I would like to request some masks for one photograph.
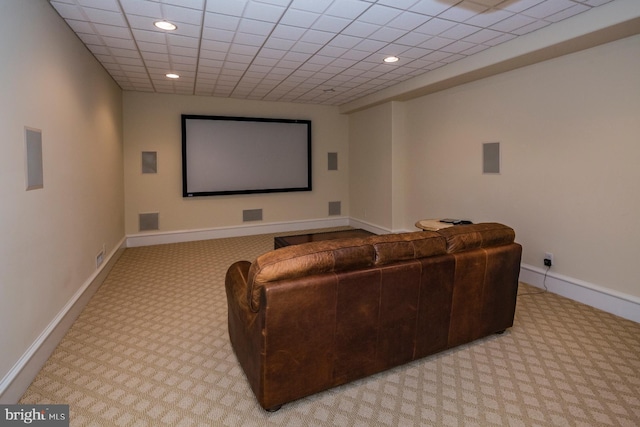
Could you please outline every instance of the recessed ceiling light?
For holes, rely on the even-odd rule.
[[[383,62],[384,61],[386,63],[394,63],[400,60],[399,59],[399,58],[395,56],[391,56],[384,58]]]
[[[176,25],[170,22],[166,21],[157,21],[153,23],[157,28],[164,29],[162,30],[172,31],[177,29]]]
[[[178,79],[180,76],[178,74],[172,73],[167,73],[165,76],[168,78],[174,79]]]

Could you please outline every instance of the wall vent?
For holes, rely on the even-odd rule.
[[[244,222],[251,221],[261,221],[262,219],[262,209],[252,209],[248,210],[243,210],[243,220]]]
[[[159,230],[159,213],[143,213],[139,214],[139,231],[148,231]]]
[[[339,201],[332,201],[334,202],[329,202],[329,214],[330,216],[337,215],[341,215],[341,202]]]

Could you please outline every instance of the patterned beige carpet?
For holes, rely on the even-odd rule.
[[[69,403],[72,426],[365,426],[640,426],[640,325],[549,293],[519,296],[514,326],[503,335],[490,337],[284,406],[277,413],[267,413],[258,406],[231,349],[227,335],[224,278],[227,266],[238,259],[251,259],[272,248],[274,234],[127,249],[100,288],[22,398],[21,403]],[[538,289],[522,285],[521,293]]]

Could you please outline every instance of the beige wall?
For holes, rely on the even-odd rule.
[[[138,217],[140,213],[159,212],[160,232],[169,232],[243,226],[242,211],[246,209],[263,209],[263,224],[328,218],[328,202],[341,201],[342,215],[349,215],[347,153],[348,119],[334,107],[189,96],[124,92],[124,116],[126,211],[126,231],[128,235],[138,234]],[[219,115],[297,119],[310,119],[312,123],[312,192],[299,192],[182,198],[181,114]],[[158,156],[158,174],[141,174],[141,151],[156,151]],[[338,171],[327,171],[327,152],[338,152]]]
[[[2,77],[0,81],[0,137],[1,145],[0,172],[0,378],[4,377],[75,294],[96,271],[96,256],[105,245],[108,254],[124,238],[121,91],[46,1],[1,1],[0,6],[0,50]],[[25,192],[25,161],[24,126],[42,130],[43,150],[44,188]]]
[[[376,225],[381,228],[391,230],[393,214],[392,209],[392,124],[392,104],[388,103],[349,115],[349,198],[351,207],[350,216],[357,220]]]
[[[640,296],[640,285],[636,268],[640,227],[637,217],[640,212],[640,146],[638,140],[640,130],[640,35],[628,38],[405,102],[405,140],[397,141],[407,146],[405,169],[406,190],[404,226],[410,230],[419,218],[458,217],[481,221],[499,221],[513,226],[524,248],[523,263],[541,267],[544,252],[552,252],[555,258],[554,272],[629,295]],[[387,105],[352,114],[352,158],[367,154],[367,124],[376,123],[376,128],[386,128],[399,121],[379,112],[391,108]],[[502,174],[482,175],[482,142],[500,141],[502,149]],[[384,159],[369,155],[370,161],[380,161],[382,170],[389,167]],[[353,210],[356,214],[356,196],[352,195]],[[387,118],[386,125],[376,122]]]

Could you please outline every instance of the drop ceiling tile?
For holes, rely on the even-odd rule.
[[[125,65],[130,66],[135,66],[141,68],[139,69],[144,69],[144,64],[142,60],[138,57],[129,57],[119,56],[115,58],[118,62],[123,68],[124,70]]]
[[[290,7],[296,9],[318,13],[322,13],[332,4],[333,0],[293,0]]]
[[[202,40],[201,47],[201,51],[211,51],[224,52],[226,53],[229,49],[231,45],[230,43],[226,42],[210,40]]]
[[[456,41],[456,42],[449,44],[442,48],[442,51],[452,53],[459,53],[466,50],[470,49],[476,46],[476,44],[462,41]]]
[[[353,48],[362,41],[362,38],[345,35],[339,34],[329,42],[329,46],[335,46],[343,48]]]
[[[367,37],[379,29],[380,29],[380,25],[375,25],[362,22],[355,21],[342,31],[342,34],[365,38]]]
[[[89,19],[93,23],[109,25],[124,27],[127,27],[127,23],[125,20],[123,15],[119,12],[114,12],[105,10],[89,8],[84,8],[83,12]]]
[[[492,7],[496,6],[504,1],[505,0],[471,0],[477,3],[488,7]]]
[[[181,23],[195,25],[201,25],[203,17],[203,12],[199,10],[163,4],[162,7],[163,14],[163,18],[179,25]]]
[[[296,43],[295,41],[277,38],[273,37],[269,37],[264,43],[263,47],[284,50],[291,50]]]
[[[473,43],[484,43],[495,38],[500,36],[504,34],[504,33],[498,31],[487,29],[483,29],[462,39],[465,41]]]
[[[545,20],[552,22],[558,22],[586,11],[590,9],[587,5],[577,4],[562,11],[552,15],[546,17]]]
[[[287,52],[284,50],[279,50],[268,48],[263,48],[259,53],[257,56],[260,57],[274,59],[281,59]]]
[[[560,12],[576,4],[569,0],[548,0],[522,12],[525,15],[538,19],[543,19],[549,16]]]
[[[160,0],[162,3],[167,4],[183,7],[191,8],[193,9],[202,10],[202,9],[204,5],[204,0]]]
[[[388,24],[390,27],[408,31],[412,30],[421,25],[425,24],[431,17],[421,14],[410,12],[403,12],[398,16],[390,22]]]
[[[242,16],[246,18],[265,21],[275,23],[277,23],[285,12],[285,7],[272,5],[254,1],[250,1],[245,8]]]
[[[229,50],[230,53],[251,57],[252,58],[259,52],[260,48],[256,46],[252,46],[239,44],[232,44]]]
[[[449,19],[458,22],[464,22],[469,19],[489,9],[485,6],[474,3],[468,0],[466,0],[458,4],[444,12],[439,15],[439,17],[445,19]]]
[[[137,49],[136,45],[132,39],[128,39],[108,37],[101,37],[107,47],[119,48],[124,49],[135,50]]]
[[[515,13],[507,11],[496,9],[490,9],[473,17],[465,21],[466,24],[472,25],[480,27],[488,27],[512,16]]]
[[[55,8],[58,13],[62,18],[75,20],[80,21],[85,21],[86,19],[85,15],[82,13],[82,9],[74,5],[56,2],[51,2],[52,6]]]
[[[333,33],[321,31],[310,29],[300,38],[300,41],[310,43],[321,44],[323,45],[329,42],[335,36]]]
[[[371,40],[367,40],[365,39],[354,48],[355,49],[368,52],[375,52],[384,47],[387,43],[379,41]]]
[[[107,47],[102,44],[97,45],[93,44],[88,44],[87,47],[94,55],[99,56],[105,56],[110,57],[111,53],[108,47]],[[108,61],[111,62],[113,61]]]
[[[136,50],[123,49],[115,48],[109,48],[111,52],[117,59],[121,57],[128,58],[135,58],[139,59],[140,55],[138,51]]]
[[[291,26],[289,25],[278,24],[272,32],[270,37],[275,37],[281,39],[296,41],[306,32],[305,28]]]
[[[71,27],[74,32],[79,33],[90,34],[94,34],[95,32],[94,28],[90,22],[84,21],[71,20],[67,20],[67,24]]]
[[[512,31],[513,34],[519,35],[523,35],[539,29],[544,27],[550,25],[550,22],[542,20],[538,20],[536,21]]]
[[[206,40],[210,40],[226,42],[232,42],[235,34],[233,31],[221,30],[220,29],[204,28],[202,32],[202,37]]]
[[[374,5],[368,9],[361,15],[357,19],[361,22],[370,23],[368,24],[384,25],[391,21],[398,16],[401,12],[399,10],[385,6],[378,5]]]
[[[106,37],[110,37],[127,39],[132,36],[129,28],[108,25],[98,24],[93,24],[94,27],[99,35]]]
[[[166,70],[170,69],[171,65],[168,58],[168,55],[155,54],[151,53],[142,53],[143,59],[148,70],[155,69],[159,69]]]
[[[237,31],[243,33],[251,34],[255,35],[268,36],[274,28],[274,24],[269,22],[259,21],[250,19],[242,18],[239,24]]]
[[[262,35],[258,35],[245,33],[237,33],[232,43],[236,44],[245,45],[255,47],[260,47],[264,44],[268,37]]]
[[[230,16],[241,17],[243,13],[248,0],[226,0],[224,1],[207,1],[206,6],[206,12],[210,12]]]
[[[451,3],[442,2],[438,2],[431,0],[421,0],[410,8],[409,10],[427,15],[434,17],[437,16],[452,7]]]
[[[402,59],[418,59],[432,52],[430,49],[421,48],[417,47],[414,47],[403,52],[402,55]]]
[[[168,44],[172,46],[176,46],[192,48],[197,49],[199,46],[200,42],[198,38],[188,37],[170,33],[166,35]]]
[[[415,32],[423,34],[432,35],[438,35],[443,32],[455,26],[456,24],[455,22],[442,19],[438,18],[434,18],[419,27],[415,29]]]
[[[154,18],[159,19],[163,18],[162,13],[162,9],[160,3],[153,2],[141,0],[121,0],[122,8],[126,14],[130,14]]]
[[[334,58],[339,57],[348,50],[348,49],[332,46],[327,45],[318,51],[318,54]]]
[[[407,46],[416,46],[426,41],[432,37],[430,35],[413,32],[410,32],[395,41],[397,43],[403,44]]]
[[[398,39],[407,33],[405,31],[393,28],[383,27],[378,30],[369,36],[370,39],[387,42],[391,42]]]
[[[353,60],[358,61],[363,59],[369,56],[370,52],[368,52],[360,50],[353,49],[346,52],[346,53],[341,56],[341,58],[348,60]]]
[[[484,42],[484,44],[491,46],[496,46],[503,43],[513,39],[517,37],[516,35],[508,33],[503,33],[502,35]]]
[[[546,0],[508,0],[500,5],[501,9],[513,12],[518,13],[544,2]]]
[[[198,49],[193,49],[188,47],[176,46],[169,46],[169,53],[173,55],[188,56],[195,58],[198,56]]]
[[[614,0],[578,0],[581,1],[586,5],[588,6],[595,7],[600,6],[608,3]]]
[[[138,48],[144,53],[159,53],[168,54],[168,46],[165,44],[153,43],[138,41]]]
[[[318,30],[323,31],[338,33],[348,26],[351,21],[347,19],[343,18],[335,17],[327,15],[321,15],[314,23],[311,28]]]
[[[362,2],[358,0],[342,0],[336,1],[325,11],[325,14],[349,19],[353,19],[357,17],[365,11],[370,5],[366,3]]]
[[[481,30],[477,27],[465,24],[458,24],[453,27],[439,34],[440,37],[448,38],[453,39],[459,39],[467,37]]]
[[[149,31],[134,29],[132,32],[135,40],[139,42],[164,43],[166,42],[166,34],[155,31]]]
[[[489,46],[481,44],[475,44],[472,48],[459,52],[465,56],[469,56],[480,52],[489,48]]]
[[[454,40],[438,37],[436,36],[418,46],[425,49],[438,50],[452,43],[453,41]]]
[[[103,46],[104,44],[102,37],[98,36],[99,35],[92,34],[78,33],[77,35],[85,45]]]
[[[515,15],[513,16],[493,25],[489,28],[497,31],[508,32],[513,32],[519,28],[529,25],[537,21],[532,18],[526,16],[520,15]]]
[[[231,31],[235,31],[240,23],[241,18],[210,13],[205,13],[204,24],[205,28],[221,29]]]
[[[120,9],[116,0],[78,0],[78,2],[81,6],[106,10],[119,12]]]
[[[280,24],[296,27],[306,28],[310,28],[313,24],[320,16],[321,14],[304,11],[292,9],[288,9],[280,21]]]

